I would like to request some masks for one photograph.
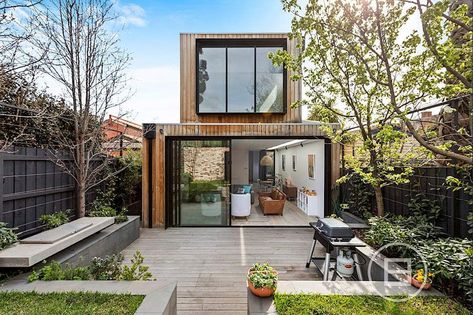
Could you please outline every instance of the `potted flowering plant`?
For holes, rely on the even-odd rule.
[[[410,282],[413,286],[426,290],[430,289],[432,285],[433,274],[430,272],[426,274],[425,275],[424,269],[417,269],[415,273],[410,279]]]
[[[247,283],[250,290],[254,295],[261,297],[268,297],[273,295],[277,287],[278,275],[277,271],[267,263],[262,264],[256,263],[249,269],[247,277]]]

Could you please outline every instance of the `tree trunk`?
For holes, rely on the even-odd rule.
[[[77,218],[80,218],[85,216],[85,209],[86,197],[85,199],[86,192],[84,183],[78,183],[77,185],[76,194],[77,192],[76,201],[76,214]]]
[[[380,216],[384,216],[384,202],[383,197],[382,190],[380,185],[376,185],[374,188],[375,196],[377,211],[377,215]]]
[[[78,141],[77,148],[77,172],[76,176],[77,184],[77,190],[76,215],[78,219],[85,216],[85,199],[86,189],[86,167],[84,141],[83,135],[79,134],[77,137]]]

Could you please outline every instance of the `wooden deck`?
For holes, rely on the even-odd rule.
[[[150,270],[158,281],[178,281],[178,314],[191,314],[195,315],[206,314],[246,314],[247,310],[245,275],[250,265],[256,262],[270,262],[279,272],[281,280],[320,280],[319,275],[314,267],[305,268],[305,263],[310,245],[312,240],[313,230],[309,228],[282,228],[231,227],[227,228],[173,228],[165,230],[159,229],[143,229],[140,238],[123,251],[127,262],[136,250],[140,250],[145,258],[145,264],[150,265]]]

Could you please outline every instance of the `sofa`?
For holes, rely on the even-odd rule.
[[[273,188],[271,192],[266,192],[268,193],[263,192],[259,194],[258,198],[260,207],[264,215],[271,214],[283,215],[283,212],[286,199],[286,195],[281,191],[279,189]]]

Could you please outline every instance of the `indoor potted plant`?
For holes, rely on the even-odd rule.
[[[268,297],[273,295],[277,287],[278,275],[277,271],[267,263],[262,264],[256,263],[249,269],[247,277],[247,283],[250,290],[254,295],[261,297]]]
[[[433,274],[429,272],[426,276],[423,269],[418,269],[414,275],[410,278],[410,282],[413,286],[426,290],[430,289],[432,285],[432,280]]]

